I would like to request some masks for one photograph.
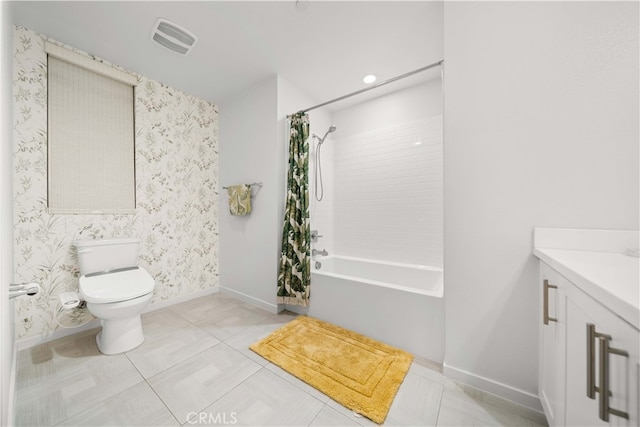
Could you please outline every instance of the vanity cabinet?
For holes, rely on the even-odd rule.
[[[589,296],[576,289],[566,301],[566,424],[574,426],[596,426],[603,425],[626,426],[638,426],[638,362],[639,332]]]
[[[566,346],[564,333],[565,325],[564,301],[566,289],[566,285],[562,277],[545,263],[540,262],[540,276],[539,297],[541,310],[539,318],[540,332],[539,359],[539,386],[538,393],[550,427],[564,425],[564,400],[564,359]]]
[[[550,426],[599,426],[603,425],[624,426],[638,426],[640,421],[638,411],[640,404],[640,331],[618,315],[613,307],[607,307],[541,260],[540,265],[540,319],[539,396]]]

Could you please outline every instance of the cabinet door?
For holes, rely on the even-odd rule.
[[[626,356],[615,354],[609,355],[610,373],[610,379],[612,394],[609,404],[613,408],[628,414],[629,420],[611,415],[610,420],[611,425],[622,426],[640,426],[639,412],[640,402],[640,332],[624,321],[619,319],[615,335],[612,334],[611,346],[622,350],[628,354]]]
[[[538,318],[540,335],[539,364],[539,397],[550,427],[564,425],[564,333],[564,306],[562,302],[564,298],[563,279],[560,275],[541,261],[540,268],[539,293],[539,314]]]
[[[572,285],[569,285],[570,289],[566,298],[566,424],[574,426],[599,426],[603,425],[638,426],[637,409],[637,333],[628,324],[625,330],[622,320]],[[605,339],[610,349],[619,350],[627,355],[616,354],[613,350],[602,357],[602,352]],[[603,385],[601,374],[606,369],[610,377],[605,381],[605,393],[600,392]],[[604,393],[608,394],[608,407],[613,410],[601,410]],[[628,418],[615,414],[616,411],[627,414]],[[589,324],[593,329],[590,337]],[[635,356],[635,368],[632,364]]]

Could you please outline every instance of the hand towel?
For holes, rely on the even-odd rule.
[[[249,214],[251,211],[251,186],[244,184],[231,186],[227,187],[230,214],[240,216]]]

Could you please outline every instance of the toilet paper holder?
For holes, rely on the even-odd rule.
[[[9,299],[15,298],[19,296],[26,295],[32,296],[38,294],[41,289],[39,284],[34,282],[29,283],[25,282],[26,283],[10,284],[9,287]]]
[[[59,294],[59,298],[62,308],[66,310],[74,308],[79,306],[81,302],[80,298],[76,292],[70,291],[68,292],[64,292]]]

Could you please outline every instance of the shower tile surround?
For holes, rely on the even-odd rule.
[[[33,281],[41,283],[42,291],[35,297],[16,300],[16,339],[22,339],[49,334],[58,328],[53,318],[59,293],[71,290],[77,291],[79,271],[72,240],[130,236],[141,237],[140,264],[155,278],[156,284],[152,304],[215,288],[218,284],[218,225],[217,221],[218,153],[218,112],[216,106],[139,75],[135,91],[136,157],[136,213],[128,215],[52,215],[47,212],[47,139],[46,56],[43,42],[48,39],[22,27],[14,27],[14,228],[15,278],[16,282]],[[83,313],[73,313],[60,319],[67,325],[84,323]]]
[[[335,212],[334,223],[334,250],[341,255],[442,267],[443,224],[443,127],[442,114],[341,137],[337,131],[333,139],[333,178],[336,184],[330,191],[336,192],[332,201]]]

